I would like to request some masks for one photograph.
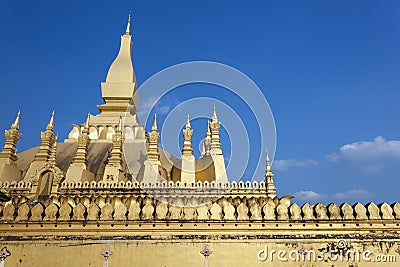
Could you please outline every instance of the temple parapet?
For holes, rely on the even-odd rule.
[[[57,190],[51,193],[52,196],[61,196],[65,195],[82,196],[89,196],[93,194],[100,195],[130,195],[134,194],[140,196],[150,195],[156,198],[163,197],[167,197],[172,195],[185,196],[193,196],[217,199],[224,195],[235,196],[247,196],[268,197],[267,187],[265,182],[236,182],[220,183],[215,181],[209,182],[183,183],[179,182],[167,181],[151,183],[133,181],[122,182],[102,181],[87,181],[83,182],[69,181],[62,181],[59,185]],[[33,186],[31,182],[19,181],[21,182],[0,182],[0,189],[6,192],[11,196],[15,196],[24,195],[28,197],[35,195],[32,190]],[[277,197],[270,196],[271,199],[277,199]]]
[[[214,200],[179,195],[159,199],[146,195],[130,195],[121,196],[74,196],[63,196],[53,197],[48,201],[35,201],[22,196],[16,196],[10,201],[0,206],[1,221],[6,222],[33,221],[51,221],[55,222],[66,221],[164,221],[174,220],[187,221],[200,221],[204,220],[219,221],[258,221],[305,222],[328,222],[356,223],[366,221],[373,223],[384,223],[384,221],[393,221],[398,224],[400,220],[400,204],[396,202],[390,205],[384,202],[378,205],[372,202],[365,205],[358,203],[352,205],[345,203],[339,205],[332,203],[326,206],[320,203],[313,205],[306,203],[301,206],[295,203],[291,204],[286,197],[278,199],[272,199],[265,196],[254,197],[238,196],[224,196]]]

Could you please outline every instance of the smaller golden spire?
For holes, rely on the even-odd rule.
[[[212,119],[213,122],[217,122],[218,120],[218,118],[216,112],[216,107],[214,102],[213,112]]]
[[[88,113],[84,126],[82,132],[82,134],[89,134],[89,125],[90,117],[90,113]]]
[[[193,131],[191,128],[190,122],[190,118],[189,114],[188,114],[186,122],[186,126],[184,130],[183,128],[183,133],[184,143],[182,151],[182,156],[193,156],[192,141],[192,137]]]
[[[53,131],[54,129],[54,111],[53,111],[49,122],[46,128],[47,131]]]
[[[210,123],[208,120],[207,124],[207,128],[206,137],[203,143],[203,146],[205,155],[210,155],[211,143],[211,136]]]
[[[266,182],[267,196],[269,196],[272,198],[276,197],[276,188],[274,182],[274,175],[272,171],[268,153],[268,151],[266,148],[266,175],[265,173]]]
[[[157,127],[157,117],[155,113],[154,115],[154,119],[152,127],[152,131],[157,131],[158,130]]]
[[[130,30],[131,16],[131,12],[129,12],[127,26],[126,25],[126,30],[125,35],[130,35]]]
[[[56,159],[57,143],[57,138],[55,138],[51,151],[48,161],[51,165],[55,165],[56,163]]]
[[[12,122],[11,129],[19,130],[19,125],[20,115],[20,111],[18,111],[16,118],[14,122],[13,124]]]
[[[155,113],[154,116],[154,121],[152,127],[151,132],[148,133],[149,139],[149,144],[147,152],[147,156],[150,162],[153,164],[158,166],[160,164],[159,160],[160,156],[158,150],[158,144],[160,137],[157,127],[157,118]]]
[[[89,129],[89,125],[90,117],[91,116],[90,113],[88,113],[87,118],[85,122],[85,126],[83,126],[87,129]]]
[[[14,122],[11,126],[11,130],[5,130],[4,133],[6,138],[3,149],[0,153],[0,161],[4,162],[5,161],[13,164],[15,163],[17,159],[16,152],[16,145],[18,141],[21,137],[21,135],[19,132],[19,124],[20,112],[18,112],[17,116]]]
[[[266,172],[268,173],[272,172],[271,167],[270,161],[269,158],[268,150],[266,148]]]

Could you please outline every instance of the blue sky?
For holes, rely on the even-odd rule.
[[[56,130],[61,141],[66,137],[73,123],[82,123],[88,111],[96,113],[96,105],[101,104],[100,82],[104,81],[109,66],[116,54],[119,46],[119,36],[123,33],[128,10],[132,10],[133,22],[133,60],[139,85],[157,72],[175,64],[196,60],[206,60],[224,63],[245,73],[259,86],[268,101],[275,119],[277,135],[277,147],[274,166],[278,195],[295,195],[298,202],[343,202],[398,201],[398,183],[400,167],[400,126],[398,118],[400,113],[400,15],[400,2],[396,0],[378,1],[341,1],[255,1],[251,3],[228,1],[207,1],[48,1],[47,3],[34,1],[2,1],[0,5],[0,82],[2,113],[0,125],[3,129],[8,128],[18,110],[22,112],[21,125],[23,136],[18,145],[19,152],[40,143],[40,132],[44,129],[52,110],[56,111]],[[193,92],[206,95],[217,92],[213,86],[191,85],[190,89],[179,92],[168,101],[179,102]],[[206,120],[200,120],[195,129],[202,128]],[[221,93],[218,97],[222,101],[230,98]],[[230,144],[225,144],[226,153],[230,154]]]

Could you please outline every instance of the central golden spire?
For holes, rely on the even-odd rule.
[[[91,118],[94,125],[101,123],[112,124],[117,124],[119,118],[119,114],[123,113],[124,119],[132,124],[137,125],[138,123],[136,113],[140,100],[137,91],[136,79],[132,61],[132,38],[130,32],[131,15],[129,13],[125,33],[121,37],[120,49],[116,57],[112,63],[109,69],[106,77],[106,81],[101,84],[102,90],[102,96],[105,104],[98,106],[99,109],[102,114],[100,114]]]

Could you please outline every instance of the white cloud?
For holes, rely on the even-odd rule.
[[[331,195],[324,194],[315,192],[316,191],[300,191],[293,194],[293,195],[297,201],[298,200],[308,202],[317,202],[326,200],[330,201],[334,200],[343,202],[344,201],[349,201],[353,202],[365,200],[373,198],[373,194],[363,189],[354,189],[345,192],[341,192]]]
[[[327,156],[328,160],[356,171],[367,172],[376,172],[381,170],[388,164],[395,162],[400,162],[400,141],[388,141],[379,136],[372,141],[367,141],[357,142],[345,145],[340,148],[338,153],[333,153]]]
[[[293,194],[293,195],[296,199],[304,201],[318,201],[326,198],[327,197],[326,195],[317,193],[313,191],[300,191]]]
[[[296,160],[292,159],[288,160],[282,159],[280,160],[275,160],[273,163],[273,169],[277,171],[284,171],[291,167],[304,167],[315,166],[319,163],[317,161],[313,160]]]
[[[355,190],[351,190],[341,193],[336,193],[333,197],[338,200],[355,200],[370,199],[373,195],[369,192],[363,189],[353,189]]]
[[[157,102],[157,98],[155,97],[149,97],[145,102],[140,104],[137,114],[139,117],[139,119],[146,114],[152,109],[154,108],[155,113],[160,114],[167,114],[171,109],[171,105],[175,102],[177,102],[175,100],[169,101],[166,103]]]

